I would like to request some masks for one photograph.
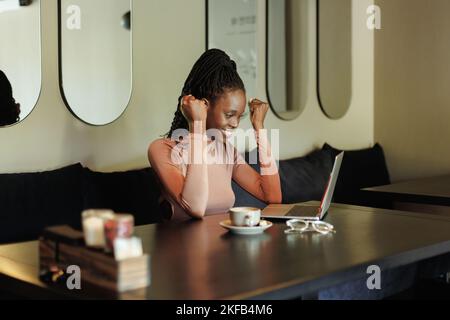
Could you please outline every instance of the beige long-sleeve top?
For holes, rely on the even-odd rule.
[[[155,141],[150,145],[148,153],[149,160],[158,177],[163,188],[162,197],[170,203],[172,210],[170,220],[183,220],[193,217],[200,218],[206,215],[218,214],[226,212],[234,205],[235,199],[231,184],[232,179],[244,189],[265,203],[281,203],[282,199],[280,180],[276,163],[271,154],[266,131],[262,130],[255,135],[258,146],[261,174],[254,170],[228,141],[218,140],[214,141],[208,140],[206,135],[189,134],[183,138],[181,142],[176,142],[170,139],[160,139]]]

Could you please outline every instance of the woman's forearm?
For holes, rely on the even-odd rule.
[[[181,204],[188,214],[196,218],[203,218],[206,211],[208,200],[209,187],[207,163],[206,155],[207,145],[206,130],[204,125],[202,122],[198,122],[190,125],[188,163],[184,186],[181,196]]]
[[[256,135],[258,146],[259,161],[261,169],[261,173],[259,173],[248,164],[236,150],[236,163],[233,172],[233,179],[244,189],[260,200],[268,204],[276,204],[282,202],[282,196],[280,178],[276,164],[273,158],[267,138],[267,133],[259,131]]]
[[[258,152],[258,158],[261,170],[261,175],[263,176],[278,175],[278,168],[275,160],[273,156],[272,151],[270,144],[268,140],[268,133],[266,129],[255,130],[255,136],[257,144]]]
[[[276,204],[282,202],[282,198],[280,178],[277,165],[274,157],[272,151],[270,144],[268,140],[268,131],[264,129],[255,130],[256,141],[257,140],[260,169],[260,184],[261,192],[263,193],[265,202],[271,204]]]

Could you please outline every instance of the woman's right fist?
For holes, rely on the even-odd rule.
[[[183,115],[189,123],[192,123],[198,121],[206,122],[207,116],[208,107],[206,99],[200,100],[196,99],[193,95],[188,95],[181,98],[181,104],[180,108]]]

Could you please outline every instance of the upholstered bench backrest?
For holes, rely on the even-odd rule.
[[[64,223],[80,229],[81,213],[84,209],[99,208],[108,208],[117,212],[134,214],[136,225],[157,223],[163,221],[158,202],[161,192],[153,170],[149,168],[124,172],[102,173],[92,171],[78,164],[56,170],[38,173],[8,174],[0,174],[0,243],[24,241],[36,239],[45,227]],[[321,150],[317,150],[304,157],[280,161],[280,174],[283,197],[283,203],[295,203],[321,199],[326,184],[333,165],[334,158],[340,151],[326,144]],[[362,188],[390,183],[389,176],[382,148],[377,144],[372,148],[346,152],[335,193],[334,202],[382,207],[382,205],[368,201],[360,190]],[[236,197],[235,206],[252,206],[262,208],[267,206],[233,182],[233,187]],[[259,165],[252,166],[259,172]]]
[[[84,209],[101,208],[111,209],[120,213],[130,213],[134,215],[136,225],[150,224],[162,221],[159,211],[158,200],[160,192],[151,168],[115,173],[101,173],[91,171],[80,164],[76,164],[71,166],[49,172],[14,174],[0,174],[0,243],[17,242],[37,239],[39,235],[45,227],[56,225],[67,224],[75,228],[81,228],[81,213]]]
[[[335,158],[341,151],[326,144],[321,150],[317,150],[303,157],[279,161],[279,169],[283,198],[283,203],[290,204],[315,200],[320,201],[323,195]],[[389,175],[383,150],[377,143],[374,147],[360,150],[354,150],[346,151],[335,192],[333,202],[380,207],[390,207],[385,203],[376,203],[367,198],[366,194],[360,191],[361,188],[390,184]],[[233,186],[236,196],[236,206],[252,206],[264,209],[266,205],[248,193],[233,182]],[[259,165],[252,165],[255,170],[259,171]]]
[[[68,224],[78,228],[80,224],[80,213],[83,208],[82,183],[82,167],[79,163],[62,169],[47,172],[14,174],[0,174],[0,243],[22,241],[36,239],[39,232],[49,225]]]

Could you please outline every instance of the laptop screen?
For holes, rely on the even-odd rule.
[[[332,199],[337,181],[342,163],[344,155],[344,152],[343,152],[336,156],[335,161],[325,192],[320,206],[321,210],[320,211],[321,213],[320,220],[323,220],[331,204]]]
[[[322,220],[324,219],[330,207],[339,174],[344,156],[344,152],[336,156],[334,164],[319,207],[317,204],[311,205],[305,203],[301,205],[293,205],[273,204],[268,206],[263,210],[262,215],[264,218],[283,219],[291,219]]]

